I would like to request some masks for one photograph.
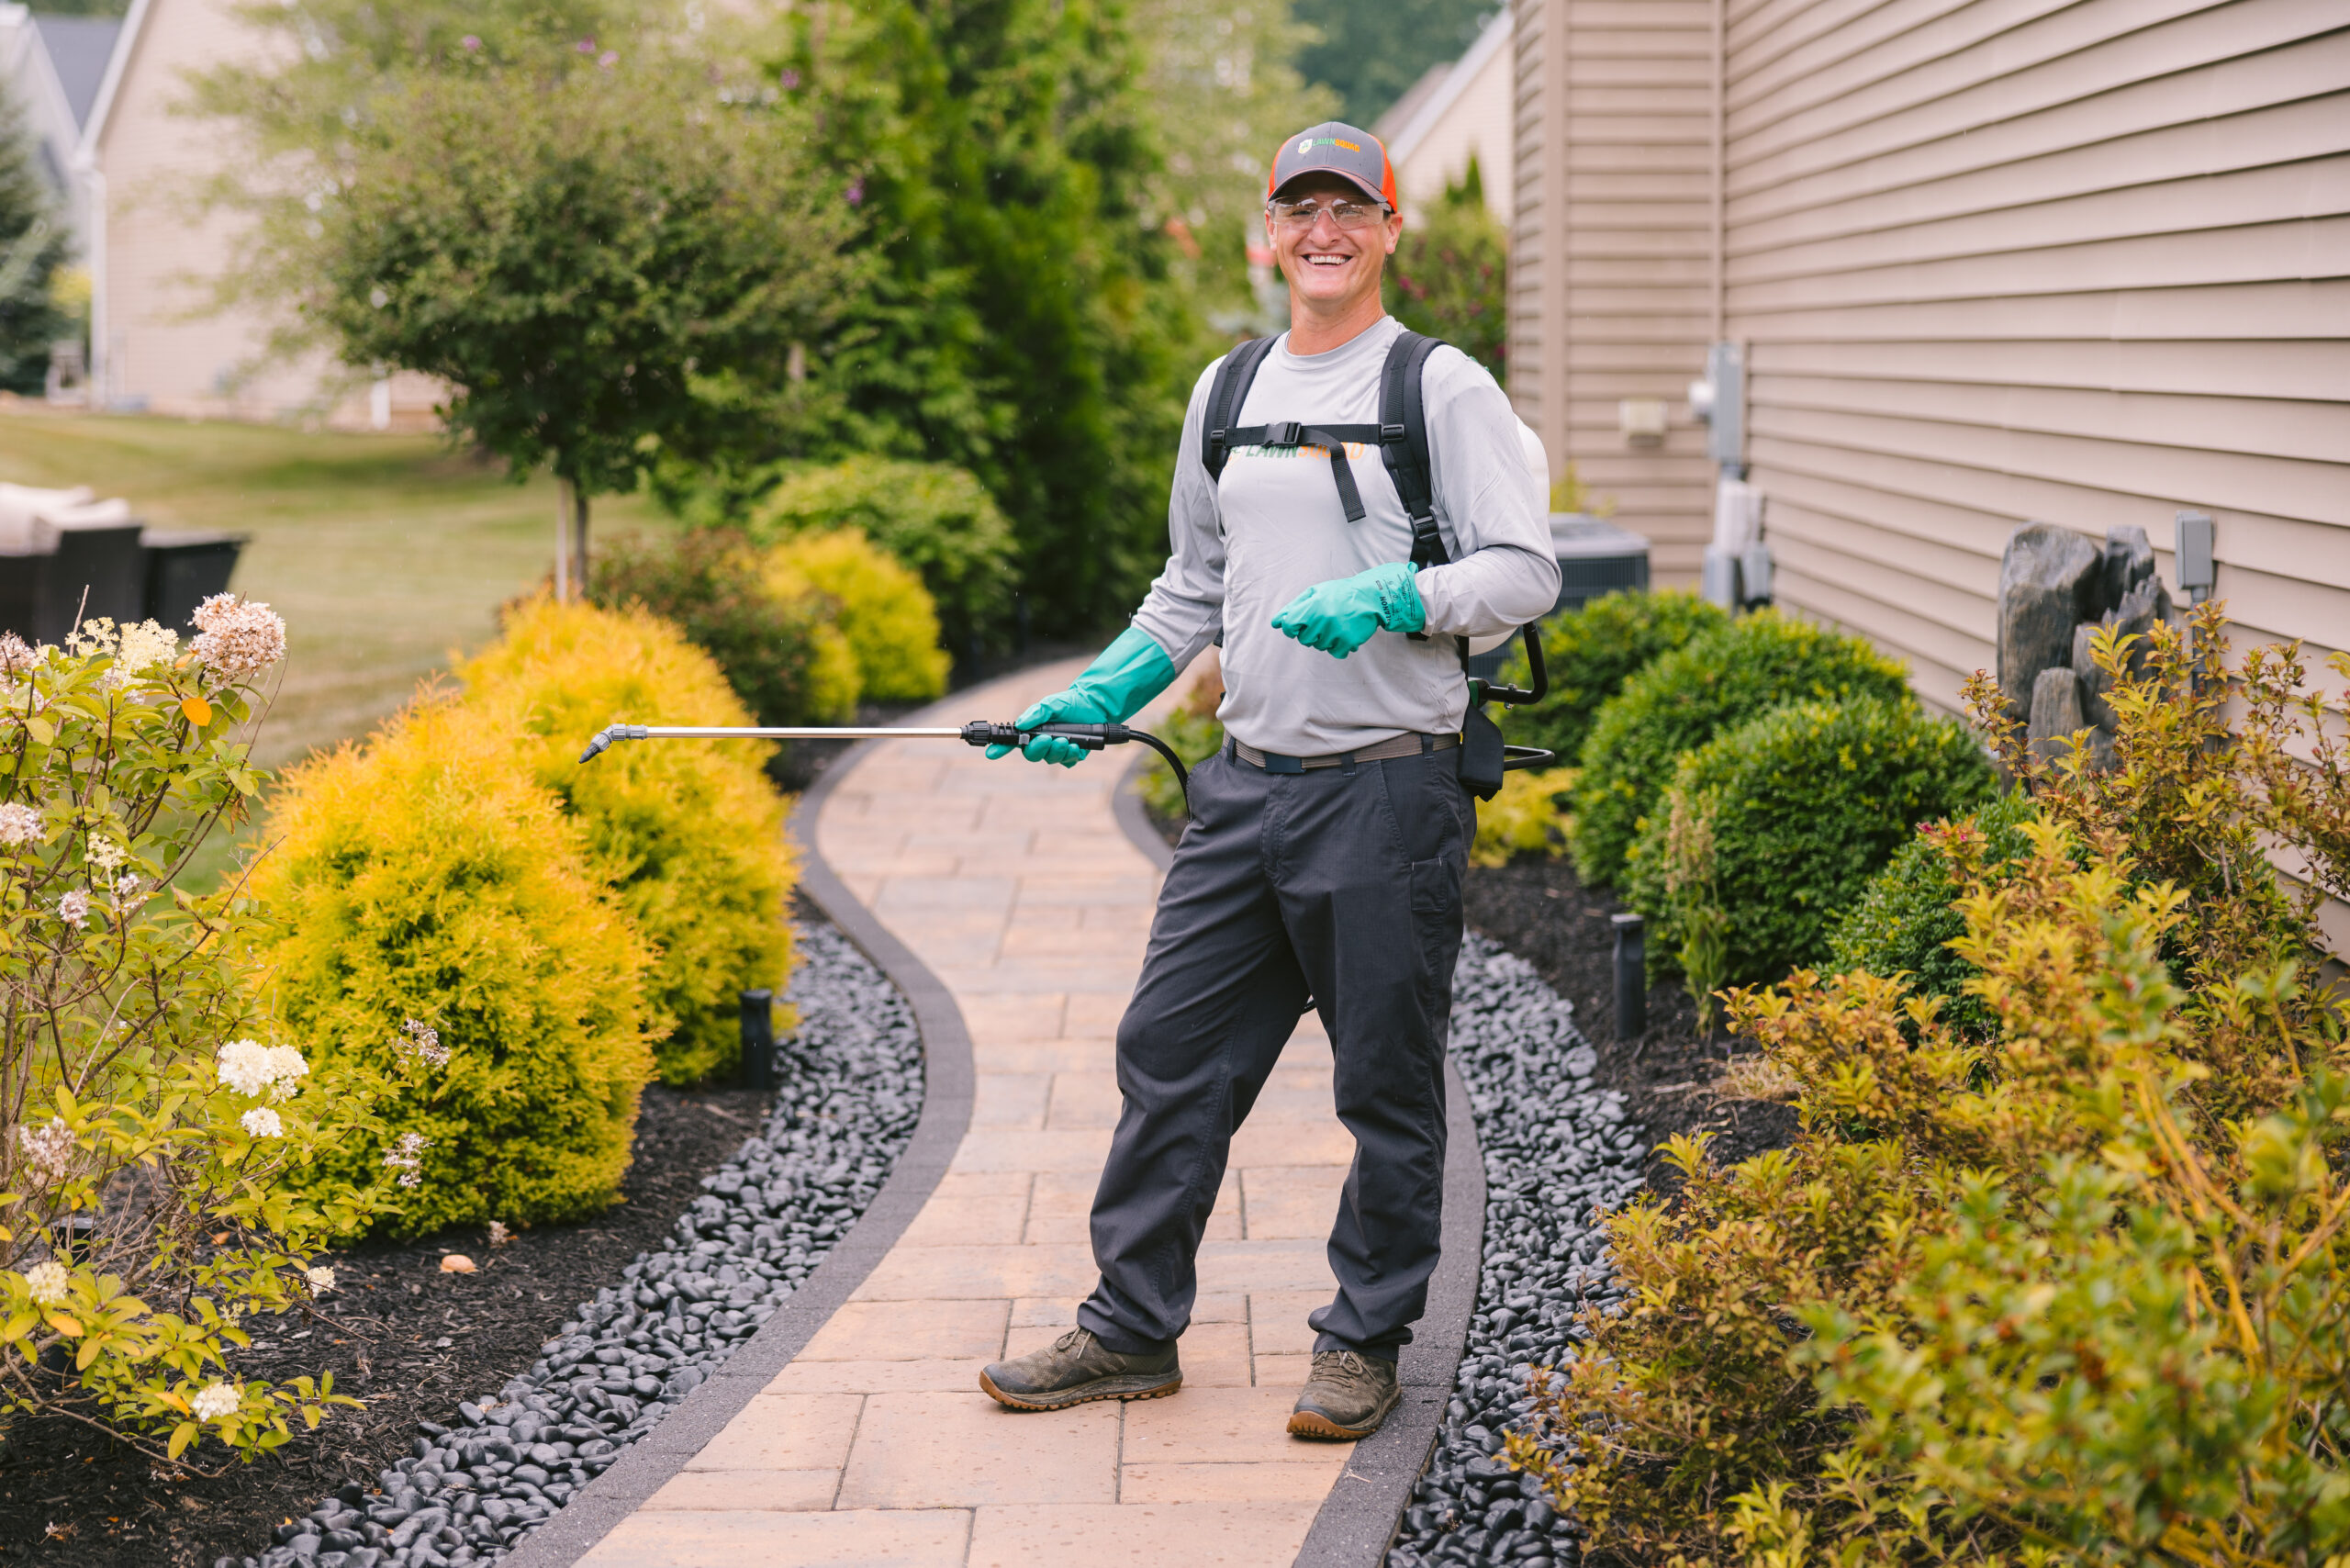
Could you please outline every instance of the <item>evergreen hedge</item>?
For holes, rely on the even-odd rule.
[[[1614,592],[1544,621],[1539,628],[1550,689],[1542,701],[1510,709],[1503,721],[1511,742],[1553,750],[1562,766],[1576,761],[1597,711],[1632,677],[1656,658],[1729,622],[1729,613],[1688,591],[1666,590]],[[1521,646],[1514,649],[1503,675],[1505,683],[1526,686],[1530,673]]]
[[[1615,884],[1636,838],[1670,781],[1682,754],[1705,745],[1717,733],[1792,702],[1874,697],[1896,702],[1908,700],[1904,667],[1861,640],[1767,610],[1740,618],[1656,658],[1630,678],[1596,713],[1581,752],[1582,774],[1575,791],[1572,846],[1579,875],[1590,885]]]
[[[1682,758],[1670,788],[1711,825],[1710,902],[1726,917],[1723,981],[1733,985],[1768,981],[1829,957],[1828,929],[1921,823],[1968,811],[1993,799],[1996,772],[1979,745],[1961,723],[1927,716],[1905,692],[1898,700],[1864,699],[1785,706],[1726,732]],[[1628,859],[1628,901],[1660,927],[1651,949],[1670,953],[1684,937],[1692,901],[1668,890],[1670,812],[1661,808],[1650,816]]]

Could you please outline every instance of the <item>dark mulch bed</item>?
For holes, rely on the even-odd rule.
[[[647,1088],[622,1203],[592,1221],[526,1229],[494,1249],[482,1230],[456,1230],[403,1245],[369,1246],[328,1259],[339,1278],[319,1317],[255,1321],[254,1348],[235,1357],[238,1373],[277,1380],[329,1369],[339,1391],[365,1400],[249,1466],[210,1443],[196,1452],[208,1470],[166,1466],[62,1419],[17,1423],[0,1445],[0,1562],[72,1562],[78,1568],[193,1568],[261,1551],[280,1521],[307,1513],[346,1481],[375,1485],[375,1473],[409,1450],[418,1419],[447,1420],[458,1400],[491,1394],[533,1361],[541,1346],[577,1303],[615,1280],[631,1259],[657,1245],[700,1191],[697,1182],[755,1132],[766,1111],[761,1092],[724,1089],[681,1092]],[[477,1273],[442,1274],[441,1258],[453,1250],[473,1259]]]
[[[1750,1048],[1745,1042],[1720,1037],[1709,1045],[1698,1036],[1695,1003],[1676,980],[1650,989],[1647,1029],[1635,1039],[1618,1039],[1613,1004],[1614,898],[1582,887],[1569,860],[1523,857],[1499,868],[1472,868],[1463,891],[1468,924],[1526,959],[1575,1010],[1575,1019],[1599,1056],[1595,1084],[1623,1093],[1628,1120],[1643,1127],[1652,1148],[1647,1174],[1652,1189],[1670,1193],[1678,1182],[1653,1150],[1673,1136],[1706,1130],[1716,1134],[1710,1149],[1717,1163],[1726,1165],[1790,1143],[1797,1127],[1793,1109],[1782,1103],[1719,1098],[1712,1087],[1732,1056]]]

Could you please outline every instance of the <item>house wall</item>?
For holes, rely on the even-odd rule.
[[[1472,152],[1477,157],[1487,207],[1505,228],[1514,218],[1514,135],[1512,96],[1515,65],[1506,20],[1496,20],[1497,34],[1477,43],[1424,107],[1431,112],[1408,116],[1390,151],[1405,211],[1440,196],[1447,186],[1463,176]]]
[[[2307,638],[2314,655],[2350,644],[2350,38],[2339,0],[1730,0],[1727,10],[1725,286],[1729,334],[1749,343],[1751,476],[1764,492],[1780,601],[1863,632],[1911,663],[1921,695],[1952,705],[1967,673],[1993,663],[1998,557],[2014,525],[2036,518],[2100,535],[2111,524],[2143,525],[2168,564],[2175,512],[2193,507],[2217,518],[2218,588],[2244,639]]]
[[[1687,415],[1684,387],[1702,373],[1714,326],[1713,92],[1715,30],[1711,0],[1516,0],[1516,218],[1513,249],[1512,396],[1550,452],[1555,476],[1570,461],[1599,503],[1613,503],[1617,521],[1651,539],[1651,578],[1661,585],[1694,582],[1710,532],[1712,466],[1705,458],[1705,431]],[[1666,400],[1673,420],[1662,446],[1632,446],[1620,432],[1618,403],[1634,398]]]
[[[273,43],[241,20],[233,0],[146,0],[126,29],[118,82],[94,146],[106,213],[99,241],[103,319],[94,349],[105,404],[179,416],[256,419],[318,418],[359,429],[375,422],[366,385],[351,386],[323,353],[275,361],[265,352],[273,317],[251,306],[212,311],[211,285],[233,265],[241,220],[223,211],[199,212],[192,200],[239,151],[235,128],[174,112],[185,96],[185,75],[225,62],[260,59]],[[397,428],[429,424],[435,390],[426,377],[394,377],[389,421]]]

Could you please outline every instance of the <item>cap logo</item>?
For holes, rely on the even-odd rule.
[[[1296,149],[1298,155],[1303,156],[1308,154],[1315,144],[1312,138],[1303,138],[1299,142]]]
[[[1306,155],[1316,146],[1330,146],[1351,151],[1359,151],[1362,150],[1360,143],[1336,138],[1302,138],[1294,150],[1299,156]]]

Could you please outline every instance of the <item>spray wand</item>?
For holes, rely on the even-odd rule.
[[[802,740],[925,739],[959,740],[971,746],[1004,745],[1017,748],[1036,735],[1064,737],[1088,752],[1131,742],[1147,745],[1166,761],[1188,798],[1188,774],[1183,763],[1165,743],[1145,731],[1116,723],[1050,723],[1024,730],[1010,723],[975,721],[957,728],[669,726],[615,723],[598,733],[580,759],[582,763],[594,759],[616,742],[654,739],[743,739]]]

